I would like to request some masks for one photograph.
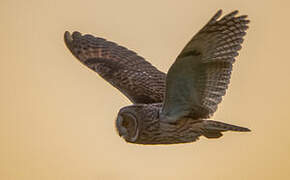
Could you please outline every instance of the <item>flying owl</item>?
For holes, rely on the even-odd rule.
[[[237,16],[238,11],[234,11],[220,18],[223,11],[219,10],[209,21],[188,43],[177,57],[167,74],[160,71],[143,58],[132,51],[115,43],[90,35],[83,35],[78,32],[69,33],[65,31],[64,38],[65,44],[74,56],[84,65],[96,72],[113,86],[123,93],[133,104],[120,109],[116,121],[116,128],[120,136],[124,138],[127,142],[139,144],[170,144],[194,142],[201,136],[208,138],[218,138],[222,136],[222,132],[231,131],[246,132],[251,130],[246,128],[215,121],[209,119],[217,109],[218,104],[222,101],[222,97],[224,96],[229,85],[233,64],[243,41],[249,22],[246,15]]]

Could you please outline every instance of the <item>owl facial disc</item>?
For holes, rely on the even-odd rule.
[[[123,112],[125,113],[120,113],[117,118],[116,122],[116,126],[120,136],[122,136],[126,141],[131,142],[135,142],[137,139],[139,134],[138,125],[138,121],[136,117],[132,114],[128,112]]]

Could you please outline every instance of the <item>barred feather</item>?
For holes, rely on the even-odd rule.
[[[74,32],[71,36],[69,32],[65,32],[64,38],[66,44],[69,49],[78,60],[91,69],[96,72],[102,77],[118,89],[134,103],[153,103],[162,102],[165,90],[165,82],[166,74],[158,70],[143,58],[139,56],[134,52],[102,38],[95,37],[91,35],[82,35],[78,32]]]
[[[232,65],[235,61],[235,57],[238,56],[238,52],[241,48],[242,42],[248,28],[249,21],[246,15],[236,16],[239,11],[234,11],[224,16],[219,20],[222,12],[220,9],[210,20],[191,40],[185,47],[177,58],[175,62],[171,67],[167,75],[166,90],[166,96],[162,114],[163,118],[175,121],[184,116],[189,116],[195,119],[206,118],[210,117],[217,109],[217,105],[222,101],[222,96],[224,96],[230,80],[232,69]],[[188,92],[184,94],[180,92]]]

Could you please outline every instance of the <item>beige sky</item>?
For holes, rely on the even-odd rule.
[[[104,179],[132,180],[163,179],[172,180],[181,179],[190,180],[194,179],[203,180],[271,180],[275,179],[284,180],[290,179],[290,120],[289,116],[290,88],[289,57],[290,5],[289,1],[220,0],[216,1],[203,0],[171,1],[160,0],[132,1],[93,0],[89,1],[53,0],[48,1],[38,0],[17,1],[13,0],[1,0],[0,5],[1,38],[0,69],[0,180],[93,180]],[[167,71],[177,55],[187,42],[209,19],[219,9],[223,9],[225,13],[238,9],[241,14],[248,14],[251,22],[242,50],[235,64],[230,87],[225,97],[213,119],[251,128],[252,133],[225,133],[225,136],[217,140],[208,140],[204,138],[195,143],[166,146],[144,146],[125,143],[116,133],[114,122],[119,108],[130,104],[126,98],[97,75],[78,62],[66,48],[63,42],[63,33],[67,30],[72,31],[76,30],[105,38],[132,49],[163,71]]]

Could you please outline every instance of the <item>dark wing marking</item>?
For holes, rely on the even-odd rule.
[[[91,35],[82,35],[78,32],[74,32],[71,36],[69,32],[65,32],[64,37],[65,43],[68,48],[77,59],[85,65],[97,73],[124,94],[134,103],[155,103],[163,101],[165,90],[165,84],[166,74],[158,70],[143,58],[139,56],[134,52],[116,44],[101,38],[98,38]]]
[[[217,19],[221,16],[222,12],[220,9],[211,19],[191,40],[182,51],[168,72],[167,76],[165,101],[161,115],[163,119],[173,122],[184,116],[188,116],[196,119],[209,117],[217,110],[217,106],[222,100],[222,96],[224,96],[230,80],[233,64],[243,41],[243,36],[245,36],[249,21],[245,15],[237,16],[238,11],[235,11],[226,15],[219,20]]]

